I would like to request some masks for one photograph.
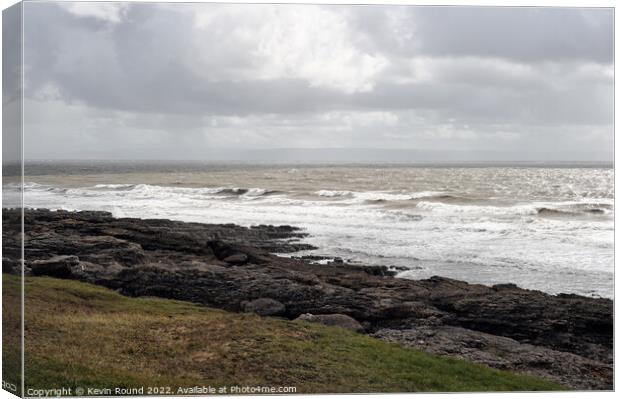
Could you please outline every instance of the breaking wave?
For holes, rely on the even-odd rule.
[[[509,206],[490,206],[468,205],[458,205],[446,203],[426,201],[420,201],[415,207],[425,210],[449,214],[493,215],[498,216],[525,216],[529,215],[552,216],[593,215],[608,215],[613,213],[613,205],[608,203],[592,202],[583,201],[579,202],[536,203],[521,204]]]
[[[210,196],[214,195],[227,196],[236,196],[257,197],[269,195],[277,193],[279,191],[260,188],[219,187],[177,187],[142,184],[98,184],[90,188],[62,189],[68,192],[75,194],[91,194],[96,195],[97,191],[101,192],[105,191],[130,192],[135,195],[152,195],[156,194],[169,195],[199,195]],[[36,189],[44,186],[37,185],[30,187]]]
[[[400,192],[370,191],[328,190],[320,190],[313,193],[321,197],[334,198],[353,199],[357,202],[376,203],[392,201],[407,201],[427,198],[442,199],[456,199],[458,197],[447,194],[443,192],[427,191],[408,193]]]
[[[336,197],[340,197],[351,196],[353,193],[350,191],[338,191],[324,190],[320,190],[314,193],[317,195],[323,197],[330,197],[328,198]]]

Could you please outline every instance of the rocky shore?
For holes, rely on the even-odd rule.
[[[307,320],[340,326],[436,354],[460,357],[497,368],[534,374],[576,389],[613,389],[613,304],[611,300],[570,295],[549,295],[541,292],[522,289],[510,284],[488,287],[440,277],[417,281],[395,278],[387,267],[350,265],[343,262],[321,265],[309,260],[272,255],[276,253],[291,253],[311,247],[301,242],[304,233],[292,226],[259,226],[247,228],[230,224],[220,225],[111,217],[110,213],[29,210],[24,213],[26,274],[75,279],[109,287],[129,296],[154,296],[190,301],[228,310],[252,312],[262,315]],[[21,215],[20,211],[3,209],[3,273],[19,273]]]

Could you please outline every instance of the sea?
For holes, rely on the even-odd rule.
[[[554,294],[571,293],[594,297],[613,298],[614,248],[614,171],[610,165],[587,164],[533,165],[476,164],[450,165],[362,164],[326,165],[211,164],[195,162],[50,162],[30,162],[25,166],[24,203],[26,207],[73,210],[107,210],[117,217],[160,218],[191,222],[232,223],[247,226],[262,224],[297,226],[309,234],[303,241],[319,249],[284,256],[317,255],[358,264],[393,266],[399,278],[420,279],[437,275],[487,285],[509,283]],[[3,189],[4,207],[19,201],[19,184],[5,178]]]

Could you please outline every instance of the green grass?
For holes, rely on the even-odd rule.
[[[558,385],[534,377],[503,372],[452,358],[442,358],[333,327],[227,312],[183,302],[156,298],[128,298],[101,287],[73,281],[38,277],[26,279],[26,388],[85,387],[110,388],[119,387],[168,386],[176,393],[177,387],[207,386],[295,386],[298,393],[451,391],[521,391],[566,389]],[[19,280],[13,276],[3,275],[4,290],[18,290]],[[8,368],[19,363],[18,357],[9,355],[4,358]],[[5,295],[5,307],[18,306],[17,297],[13,300]],[[5,344],[14,345],[9,336]]]

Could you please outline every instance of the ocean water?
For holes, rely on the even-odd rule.
[[[185,221],[215,223],[294,225],[305,229],[309,235],[305,241],[320,249],[301,253],[343,258],[351,262],[401,267],[398,277],[418,279],[438,275],[484,284],[515,283],[520,286],[552,293],[575,293],[590,296],[613,297],[613,258],[614,200],[613,169],[598,167],[512,167],[504,166],[430,167],[399,165],[324,165],[232,165],[121,163],[27,164],[24,202],[26,207],[77,210],[106,210],[118,217],[163,218]],[[2,189],[5,206],[15,200],[18,191],[16,183],[6,183]]]

